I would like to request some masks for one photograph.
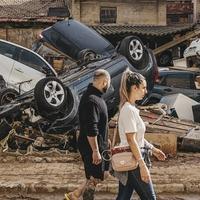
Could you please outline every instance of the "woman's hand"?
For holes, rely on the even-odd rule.
[[[163,161],[166,159],[166,154],[165,156],[164,151],[163,153],[160,149],[153,147],[152,152],[153,154],[158,160]]]
[[[145,163],[141,165],[140,166],[140,173],[142,181],[146,182],[144,183],[149,183],[150,181],[150,173]]]

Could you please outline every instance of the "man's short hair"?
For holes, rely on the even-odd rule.
[[[109,81],[110,79],[110,74],[108,73],[109,72],[103,69],[99,69],[95,71],[94,74],[93,79],[94,81],[99,79],[103,77],[106,77]]]

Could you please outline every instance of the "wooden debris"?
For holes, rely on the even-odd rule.
[[[188,135],[188,133],[192,130],[197,129],[195,130],[200,129],[200,123],[196,123],[191,121],[186,120],[182,120],[167,115],[163,115],[163,116],[152,112],[152,106],[150,111],[144,109],[140,109],[140,115],[145,122],[146,124],[146,132],[145,136],[147,140],[158,146],[167,154],[169,154],[173,156],[176,155],[177,149],[180,150],[192,151],[199,152],[200,150],[200,130],[199,133],[198,139],[193,135]],[[112,120],[112,124],[110,127],[109,132],[109,136],[112,142],[112,140],[113,132],[115,128],[114,129],[113,122],[113,120],[115,125],[116,124],[118,113]],[[119,143],[119,138],[118,134],[116,140],[117,142],[115,143]]]
[[[198,128],[194,129],[191,129],[185,137],[183,138],[181,148],[184,150],[188,151],[197,152],[197,151],[200,152],[200,129]]]
[[[175,156],[177,153],[177,136],[175,134],[171,134],[155,133],[146,133],[145,136],[146,139],[152,144],[156,146],[163,151],[166,155]]]

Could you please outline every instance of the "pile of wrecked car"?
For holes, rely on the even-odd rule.
[[[91,81],[94,71],[99,68],[106,69],[110,74],[112,79],[110,88],[104,97],[106,101],[110,119],[117,111],[117,106],[119,103],[119,95],[118,93],[120,81],[123,71],[128,67],[133,71],[139,72],[146,77],[148,85],[148,89],[151,93],[157,76],[157,67],[154,55],[151,50],[144,46],[141,40],[135,36],[128,36],[118,43],[116,47],[100,35],[93,30],[73,19],[70,19],[65,21],[59,22],[42,32],[40,40],[34,43],[34,50],[45,57],[45,52],[47,47],[56,52],[60,56],[68,58],[66,63],[70,63],[61,73],[57,74],[51,65],[48,64],[43,57],[33,51],[27,49],[15,44],[1,40],[0,43],[0,57],[9,63],[13,62],[7,72],[2,70],[8,70],[3,66],[4,62],[1,63],[0,72],[6,82],[5,86],[1,91],[0,100],[1,104],[0,109],[0,119],[1,145],[3,150],[12,149],[27,149],[31,144],[37,149],[47,149],[52,147],[56,147],[62,149],[76,148],[76,141],[75,136],[78,129],[78,118],[77,114],[80,97]],[[148,99],[148,94],[144,100],[141,104],[145,103]]]
[[[44,30],[40,35],[40,39],[33,44],[33,49],[30,50],[21,46],[4,40],[0,40],[0,60],[2,60],[0,67],[0,133],[0,146],[3,151],[12,150],[27,150],[30,146],[37,150],[46,150],[52,148],[57,148],[61,150],[76,150],[76,137],[78,133],[79,126],[78,119],[78,111],[79,101],[81,96],[91,81],[94,71],[100,68],[106,69],[111,74],[111,86],[104,97],[108,107],[109,119],[112,119],[118,111],[120,79],[124,70],[128,67],[133,71],[137,71],[146,77],[148,88],[148,93],[143,101],[139,102],[140,108],[144,111],[144,105],[161,102],[168,105],[167,109],[156,115],[151,113],[157,111],[156,106],[150,108],[151,112],[147,111],[147,113],[141,110],[141,114],[148,123],[147,128],[147,132],[152,132],[152,127],[155,133],[166,131],[170,135],[172,129],[180,133],[180,126],[185,126],[184,132],[179,138],[174,131],[172,131],[176,136],[173,143],[176,147],[181,140],[181,149],[189,149],[195,151],[199,151],[198,142],[199,142],[198,131],[199,124],[194,122],[199,122],[198,114],[194,114],[199,108],[200,97],[197,86],[198,84],[199,72],[164,71],[160,71],[159,76],[156,60],[152,50],[148,49],[137,36],[128,36],[119,41],[115,47],[107,40],[93,30],[73,19],[69,19],[58,23]],[[180,90],[183,94],[177,94],[180,86],[186,85],[186,88]],[[176,121],[177,117],[184,121]],[[183,113],[182,104],[185,110]],[[189,80],[183,80],[184,77]],[[188,96],[181,96],[184,94]]]

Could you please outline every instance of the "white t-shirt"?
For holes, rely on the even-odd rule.
[[[129,145],[127,141],[126,134],[127,133],[135,133],[136,135],[136,140],[140,148],[146,146],[147,146],[150,148],[154,147],[144,139],[144,135],[146,130],[146,128],[145,124],[139,114],[139,110],[134,106],[136,105],[132,105],[128,102],[126,102],[122,107],[120,111],[118,124],[119,128],[120,144],[120,146],[127,146]]]

